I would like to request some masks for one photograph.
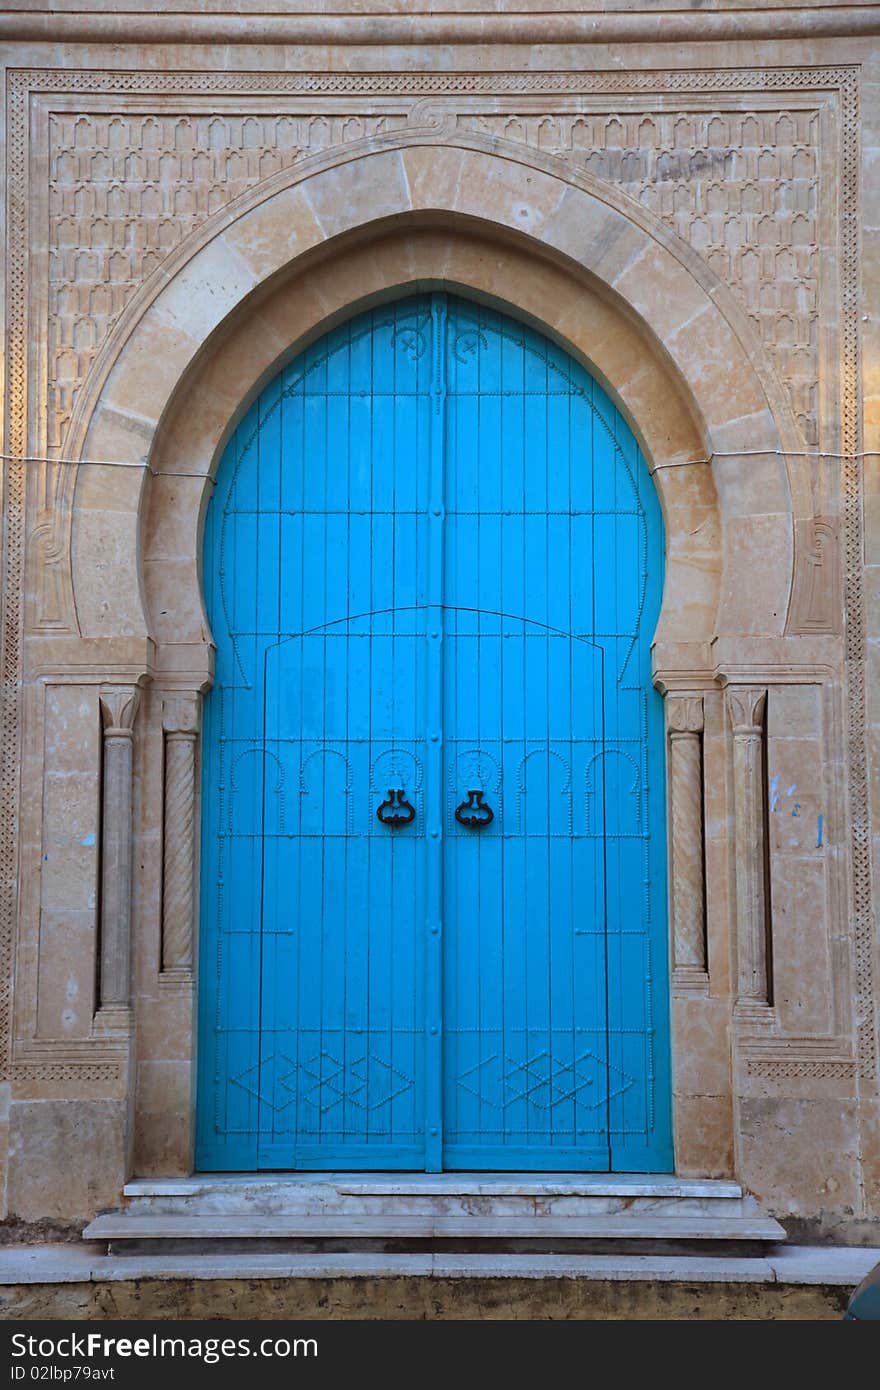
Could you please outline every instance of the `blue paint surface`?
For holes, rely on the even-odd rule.
[[[779,777],[776,775],[771,778],[769,792],[770,790],[770,811],[774,813],[777,808],[779,796]]]
[[[95,834],[88,834],[82,839],[81,844],[85,847],[89,847],[94,846],[96,842],[96,838]]]
[[[650,643],[661,597],[663,542],[659,503],[631,431],[597,383],[562,350],[523,325],[469,302],[437,293],[385,306],[336,328],[276,376],[230,438],[207,516],[204,555],[206,596],[217,648],[216,683],[205,708],[198,1166],[205,1169],[346,1168],[671,1169],[662,706],[650,683]],[[454,814],[480,803],[493,817],[478,830]],[[376,814],[408,806],[396,829]]]
[[[824,816],[819,813],[817,820],[817,848],[823,848],[824,823]]]

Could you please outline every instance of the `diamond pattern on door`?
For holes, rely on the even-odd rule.
[[[313,1057],[301,1067],[303,1076],[315,1084],[304,1089],[304,1100],[326,1114],[339,1104],[352,1104],[360,1109],[379,1110],[413,1087],[413,1078],[388,1065],[380,1058],[366,1054],[348,1063],[326,1051]],[[385,1084],[369,1092],[369,1074],[377,1069]]]
[[[476,1085],[482,1076],[496,1070],[501,1077],[490,1076],[489,1083],[497,1092],[498,1099],[490,1099],[488,1103],[499,1110],[523,1100],[540,1110],[549,1110],[564,1102],[574,1102],[589,1109],[597,1109],[622,1095],[636,1081],[608,1066],[604,1056],[585,1051],[568,1063],[557,1061],[549,1050],[545,1049],[518,1060],[494,1054],[486,1058],[460,1076],[459,1087],[482,1099],[482,1090]]]

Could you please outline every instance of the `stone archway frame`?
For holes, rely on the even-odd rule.
[[[515,312],[558,340],[585,363],[613,393],[637,431],[658,488],[669,540],[663,605],[654,649],[702,671],[707,669],[721,590],[721,530],[717,496],[702,434],[668,365],[649,353],[636,326],[593,287],[514,240],[504,243],[475,222],[444,227],[412,221],[387,225],[366,239],[336,241],[279,285],[253,301],[191,371],[159,429],[145,492],[142,532],[142,589],[149,632],[156,644],[158,671],[180,669],[189,651],[195,669],[208,659],[209,628],[200,597],[201,516],[210,490],[210,480],[232,427],[265,382],[290,358],[336,322],[386,298],[434,286],[449,288]]]
[[[126,311],[99,359],[77,406],[64,452],[97,465],[79,471],[71,568],[79,629],[84,637],[144,634],[149,630],[142,580],[150,548],[138,564],[143,465],[153,457],[159,426],[208,341],[247,301],[304,257],[344,236],[385,229],[394,219],[435,216],[480,226],[490,238],[514,239],[598,288],[640,332],[641,350],[604,367],[577,332],[579,300],[570,301],[551,329],[595,368],[630,416],[659,475],[692,459],[710,459],[721,526],[722,573],[714,629],[727,636],[782,636],[791,594],[796,528],[813,517],[810,489],[791,413],[742,313],[710,269],[658,219],[621,194],[554,158],[457,136],[372,140],[345,152],[273,178],[214,220],[175,253]],[[686,445],[667,450],[648,436],[649,411],[635,404],[648,357],[664,363],[682,411],[696,426]],[[670,555],[688,542],[683,527],[668,529]],[[97,544],[114,560],[97,570],[92,561]],[[713,633],[699,623],[704,644]],[[102,463],[135,465],[131,472]],[[655,392],[652,411],[663,408]]]
[[[663,225],[624,196],[573,173],[558,160],[454,139],[457,143],[373,141],[264,184],[181,246],[126,309],[80,397],[64,453],[90,462],[79,470],[71,550],[73,589],[83,638],[147,636],[155,643],[154,684],[142,716],[142,738],[156,748],[175,738],[177,783],[188,788],[188,825],[197,823],[194,741],[199,693],[210,683],[212,645],[200,592],[201,523],[215,468],[231,424],[277,366],[337,320],[394,293],[439,284],[489,299],[539,325],[594,370],[631,420],[658,484],[667,533],[667,577],[655,644],[655,673],[661,687],[705,694],[713,702],[714,637],[782,637],[790,594],[797,520],[812,516],[808,482],[795,456],[796,429],[743,316],[708,268]],[[677,1170],[708,1175],[729,1173],[733,1141],[727,1000],[691,996],[672,999]],[[192,1057],[191,961],[196,907],[166,892],[163,906],[141,895],[134,922],[138,1016],[151,1018],[148,1061]],[[136,1165],[143,1172],[189,1172],[192,1137],[191,1082],[136,1122]],[[182,968],[155,973],[163,914],[190,936]],[[156,839],[170,802],[154,779],[141,804],[139,832]],[[723,878],[709,953],[726,975],[728,902]],[[725,755],[717,711],[712,735],[721,785]],[[192,883],[193,844],[186,872],[176,876]],[[196,711],[179,719],[181,698]]]

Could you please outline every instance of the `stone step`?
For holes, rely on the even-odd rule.
[[[675,1175],[579,1173],[536,1174],[518,1173],[342,1173],[329,1171],[291,1174],[241,1175],[200,1175],[184,1178],[133,1179],[124,1186],[125,1199],[206,1196],[234,1194],[240,1201],[267,1194],[334,1188],[340,1192],[367,1195],[432,1195],[442,1193],[467,1195],[488,1194],[497,1196],[574,1194],[608,1196],[691,1197],[742,1198],[742,1187],[732,1180],[683,1178]]]
[[[616,1215],[683,1215],[730,1218],[757,1214],[754,1199],[611,1197],[562,1195],[558,1196],[426,1195],[361,1195],[328,1190],[325,1194],[287,1194],[245,1203],[183,1199],[133,1200],[122,1209],[131,1216],[188,1215],[198,1218],[210,1216],[295,1218],[300,1217],[345,1217],[389,1215],[429,1217],[555,1217],[588,1218]]]
[[[328,1174],[285,1177],[277,1179],[199,1178],[179,1180],[141,1180],[125,1187],[125,1210],[133,1214],[264,1215],[378,1214],[464,1216],[513,1216],[548,1215],[594,1217],[625,1212],[731,1216],[755,1214],[755,1205],[734,1182],[685,1180],[666,1176],[611,1178],[607,1175],[414,1175],[375,1175]]]
[[[126,1243],[196,1241],[224,1241],[339,1240],[350,1242],[396,1240],[534,1241],[567,1243],[573,1240],[759,1242],[775,1243],[786,1239],[783,1229],[774,1219],[759,1214],[730,1216],[635,1214],[588,1217],[540,1215],[465,1216],[372,1214],[268,1215],[133,1214],[125,1211],[99,1215],[83,1230],[84,1240],[110,1242],[117,1250]]]
[[[123,1209],[98,1216],[84,1231],[86,1241],[99,1241],[123,1255],[193,1251],[273,1251],[309,1248],[330,1251],[407,1248],[513,1250],[670,1250],[681,1248],[753,1252],[785,1240],[785,1233],[735,1182],[683,1179],[673,1175],[336,1173],[199,1176],[185,1179],[137,1180],[126,1185]]]

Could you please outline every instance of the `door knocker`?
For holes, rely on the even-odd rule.
[[[492,809],[484,800],[484,794],[481,789],[467,791],[467,800],[461,803],[455,810],[455,818],[460,824],[473,829],[482,829],[489,825],[494,819],[494,813]]]
[[[386,800],[381,803],[377,810],[377,816],[380,822],[394,829],[410,824],[415,818],[415,809],[405,796],[405,790],[401,788],[389,788]]]

